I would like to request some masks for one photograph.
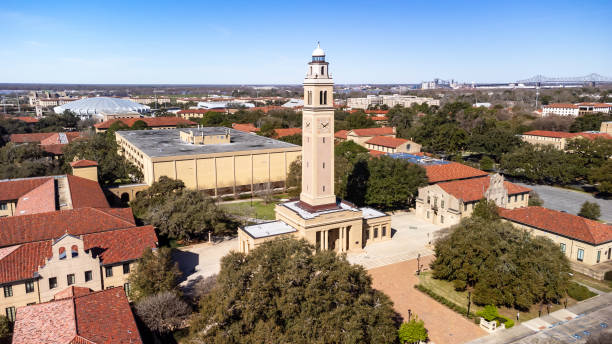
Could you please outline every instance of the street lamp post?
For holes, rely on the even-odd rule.
[[[417,275],[420,275],[420,268],[421,270],[420,261],[420,252],[417,257]]]
[[[468,319],[470,314],[471,298],[471,291],[468,291],[468,298],[467,313]]]
[[[408,321],[412,320],[411,319],[411,309],[408,309],[408,316],[409,314]]]

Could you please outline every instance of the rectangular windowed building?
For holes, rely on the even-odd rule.
[[[296,145],[241,131],[222,127],[194,128],[162,130],[116,131],[116,138],[121,154],[141,169],[144,176],[144,182],[150,185],[162,176],[182,180],[188,188],[206,191],[209,195],[237,194],[267,189],[284,187],[291,163],[301,155],[301,147]]]

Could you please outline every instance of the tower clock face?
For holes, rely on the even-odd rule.
[[[326,119],[321,119],[319,120],[318,121],[318,131],[321,133],[326,133],[330,132],[331,126],[330,120]]]

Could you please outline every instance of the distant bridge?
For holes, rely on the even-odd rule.
[[[517,81],[517,83],[529,84],[538,83],[586,83],[590,82],[603,83],[612,83],[612,77],[608,77],[600,75],[601,74],[592,73],[586,76],[574,77],[548,77],[541,75],[537,75],[533,77],[526,79]]]

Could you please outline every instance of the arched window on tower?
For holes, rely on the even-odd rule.
[[[308,91],[308,97],[307,95],[308,101],[308,105],[312,105],[312,91]]]
[[[323,65],[321,68],[321,75],[325,75],[325,69]]]
[[[327,104],[327,91],[323,91],[323,104]]]
[[[310,73],[312,76],[312,66],[310,66]]]
[[[323,103],[323,91],[320,91],[319,99],[320,101],[320,105],[324,104]]]

